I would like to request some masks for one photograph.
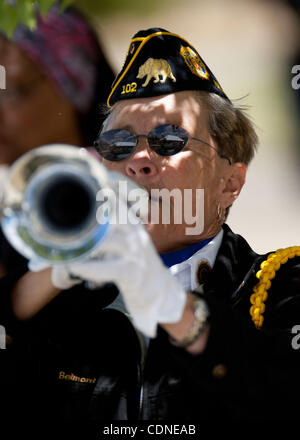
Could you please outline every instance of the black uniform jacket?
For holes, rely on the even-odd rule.
[[[205,419],[257,419],[297,417],[299,413],[300,379],[300,350],[292,340],[298,336],[291,330],[300,324],[300,257],[293,258],[281,266],[273,280],[266,303],[265,319],[262,329],[256,329],[250,317],[250,296],[257,281],[256,273],[266,256],[257,255],[241,236],[234,234],[225,224],[223,241],[213,269],[204,287],[204,296],[210,308],[210,335],[206,349],[201,355],[193,356],[169,343],[168,335],[160,328],[156,338],[150,341],[145,364],[141,360],[141,346],[135,330],[125,315],[108,307],[119,293],[113,284],[97,290],[88,290],[81,285],[63,292],[31,320],[26,322],[17,322],[10,308],[9,295],[12,286],[27,268],[23,267],[1,280],[1,323],[7,331],[7,348],[0,350],[1,362],[1,394],[5,397],[5,412],[30,419],[111,421],[116,420],[168,420],[200,422]]]

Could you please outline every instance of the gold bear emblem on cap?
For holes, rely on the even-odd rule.
[[[157,59],[149,58],[144,64],[140,66],[137,77],[139,80],[147,76],[145,81],[142,85],[143,87],[147,86],[152,78],[154,78],[154,83],[159,83],[157,82],[165,83],[166,79],[169,78],[174,82],[176,82],[176,79],[172,73],[171,68],[169,64],[166,60],[162,59]],[[159,76],[162,76],[161,80]]]

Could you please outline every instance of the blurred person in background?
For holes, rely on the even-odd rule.
[[[22,25],[17,28],[12,38],[8,38],[0,33],[0,64],[6,68],[6,89],[0,91],[0,159],[1,175],[5,176],[5,169],[24,153],[36,147],[52,143],[71,143],[79,147],[88,147],[92,145],[101,125],[101,106],[105,101],[115,76],[93,28],[85,17],[73,7],[60,12],[58,6],[53,6],[44,18],[37,11],[37,28],[33,31]],[[2,397],[0,407],[2,424],[7,416],[21,415],[26,409],[27,404],[18,406],[18,402],[25,402],[21,399],[23,379],[32,383],[32,393],[35,387],[34,371],[28,368],[30,356],[23,338],[14,338],[14,329],[6,330],[6,350],[0,350],[1,360],[1,376],[0,389]],[[12,248],[0,230],[0,276],[8,274],[6,280],[9,280],[9,274],[18,268],[28,266],[25,258]],[[1,312],[7,317],[11,314],[1,302]],[[3,298],[3,288],[0,292],[0,303]]]
[[[95,32],[84,16],[73,8],[60,12],[57,4],[48,13],[44,18],[37,12],[37,28],[33,32],[23,25],[18,27],[11,40],[0,34],[0,64],[6,68],[6,89],[0,91],[0,166],[3,174],[5,167],[12,164],[18,157],[27,151],[42,145],[54,143],[67,143],[88,148],[92,145],[101,124],[100,106],[105,100],[113,80],[114,74],[104,54]],[[0,240],[0,275],[4,273],[22,258],[9,246],[1,233]]]

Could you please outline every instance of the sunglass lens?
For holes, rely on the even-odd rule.
[[[158,154],[164,156],[170,156],[176,154],[182,150],[186,144],[188,139],[188,135],[186,131],[182,128],[178,126],[170,124],[165,124],[159,126],[155,128],[149,133],[148,138],[149,144],[152,149]]]
[[[117,129],[104,132],[99,136],[94,145],[96,149],[103,158],[107,160],[114,161],[119,161],[126,158],[131,155],[136,147],[136,139],[131,133],[126,130],[119,130]]]

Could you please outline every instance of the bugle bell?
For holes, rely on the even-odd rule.
[[[1,224],[4,234],[13,246],[28,259],[41,260],[52,264],[67,262],[82,258],[93,250],[101,241],[106,234],[109,226],[108,215],[100,221],[97,215],[97,203],[96,196],[98,191],[109,186],[108,173],[103,165],[85,149],[65,144],[52,144],[33,149],[21,156],[8,170],[0,189],[1,196],[0,207]]]

